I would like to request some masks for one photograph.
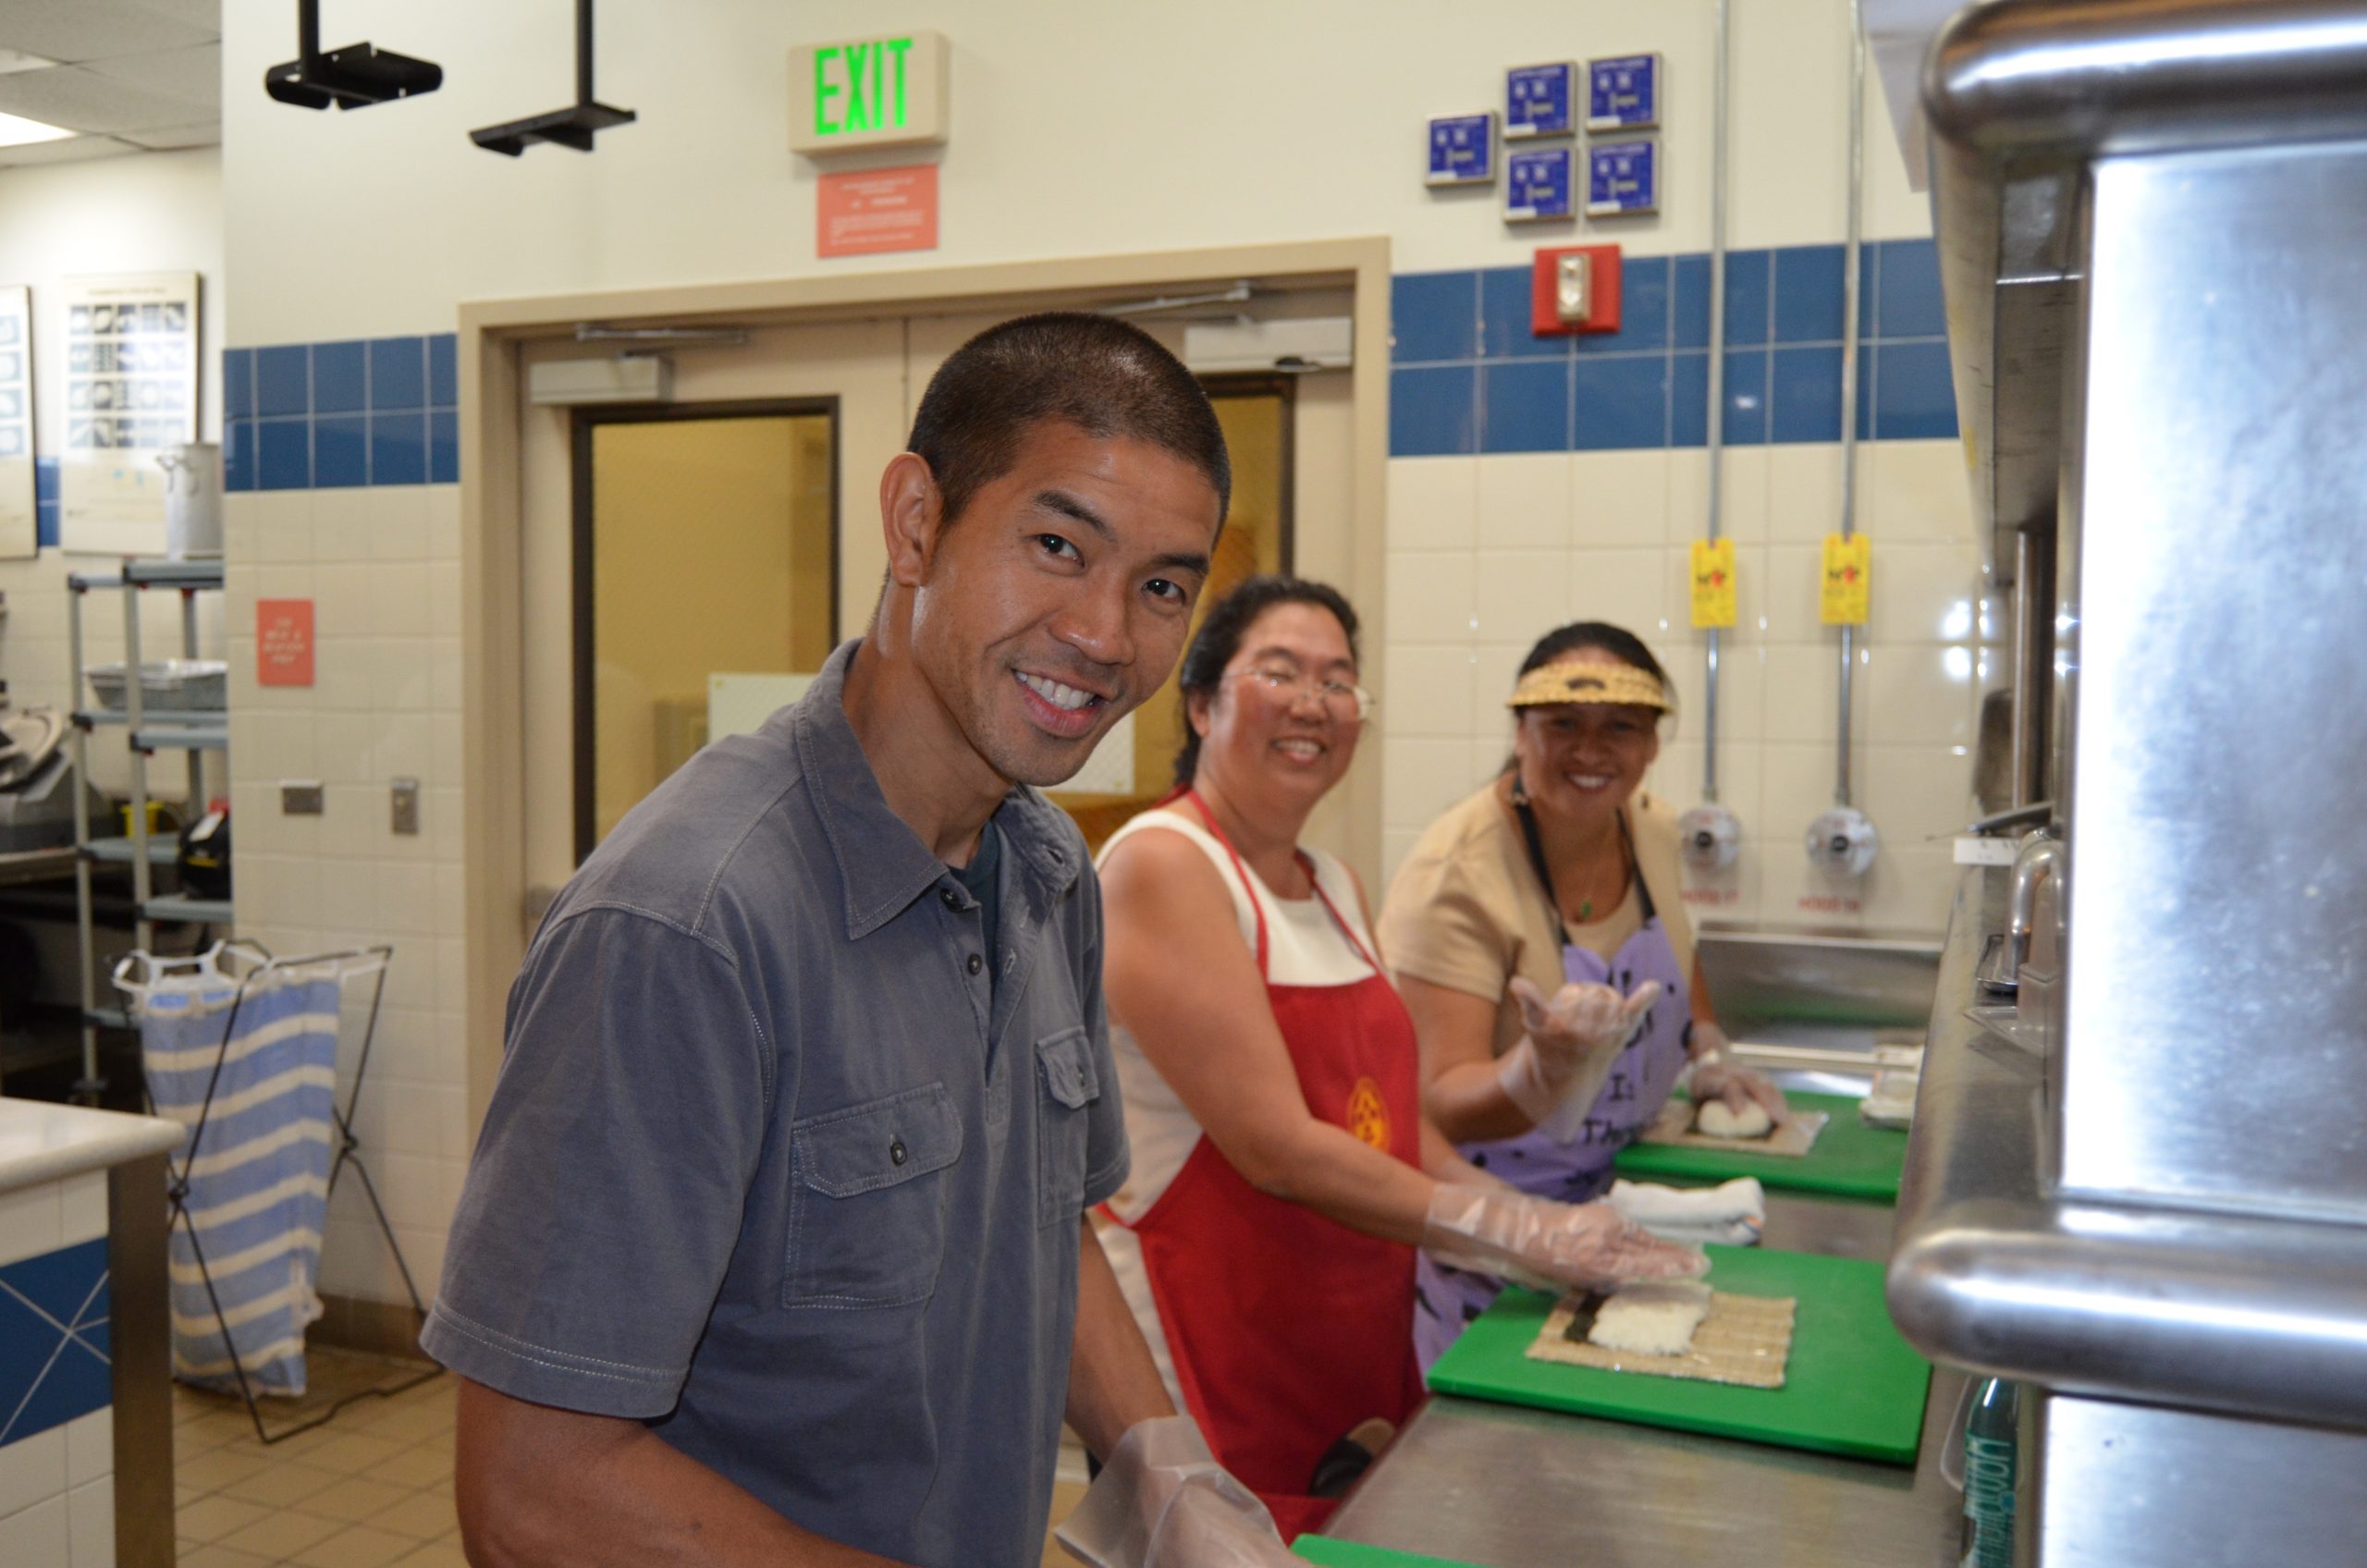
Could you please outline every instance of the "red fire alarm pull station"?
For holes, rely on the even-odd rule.
[[[1620,248],[1614,244],[1538,250],[1534,255],[1532,287],[1532,334],[1538,337],[1616,332],[1620,326]]]

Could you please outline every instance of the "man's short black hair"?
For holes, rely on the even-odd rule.
[[[1205,391],[1188,370],[1152,337],[1124,321],[1088,312],[1052,312],[1014,318],[975,336],[946,360],[931,379],[917,410],[907,448],[926,461],[942,497],[942,523],[954,521],[980,489],[1012,470],[1026,431],[1046,419],[1065,422],[1098,438],[1122,437],[1158,446],[1202,472],[1218,494],[1220,527],[1229,508],[1232,470],[1221,429]]]

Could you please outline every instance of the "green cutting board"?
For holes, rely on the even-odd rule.
[[[1294,1555],[1332,1568],[1467,1568],[1463,1564],[1447,1560],[1337,1540],[1316,1535],[1301,1535],[1294,1544]]]
[[[1899,1337],[1883,1306],[1883,1265],[1865,1260],[1711,1245],[1711,1287],[1737,1294],[1795,1297],[1797,1305],[1784,1387],[1763,1390],[1533,1361],[1524,1354],[1544,1324],[1554,1297],[1516,1288],[1507,1289],[1430,1369],[1428,1384],[1435,1391],[1908,1465],[1916,1461],[1932,1368]]]
[[[1756,1177],[1768,1188],[1895,1205],[1908,1135],[1904,1131],[1868,1126],[1859,1114],[1855,1097],[1797,1093],[1786,1096],[1796,1109],[1828,1111],[1829,1119],[1809,1153],[1797,1158],[1751,1152],[1742,1146],[1731,1151],[1644,1143],[1631,1144],[1617,1156],[1614,1170],[1623,1178],[1683,1185],[1715,1184],[1736,1177]]]

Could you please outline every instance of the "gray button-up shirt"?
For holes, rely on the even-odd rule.
[[[752,735],[709,745],[634,810],[586,863],[545,919],[509,997],[506,1055],[450,1236],[442,1285],[422,1342],[454,1371],[524,1401],[634,1419],[810,1531],[912,1564],[1017,1565],[1039,1560],[1068,1375],[1082,1210],[1119,1187],[1128,1161],[1102,1004],[1099,893],[1076,827],[1031,789],[1003,802],[998,953],[984,955],[977,901],[887,805],[840,705],[852,643],[836,652],[808,695]]]

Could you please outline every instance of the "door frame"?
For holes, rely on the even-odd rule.
[[[829,421],[829,647],[840,641],[840,468],[841,423],[839,398],[828,396],[725,400],[678,404],[634,404],[577,408],[570,420],[573,650],[573,835],[578,864],[594,848],[596,813],[596,644],[594,467],[595,433],[602,426],[826,415]]]
[[[1389,239],[1377,236],[1090,257],[818,275],[737,283],[674,286],[465,302],[458,309],[462,603],[462,827],[467,1002],[464,1016],[470,1127],[480,1125],[498,1066],[506,994],[525,950],[521,914],[525,895],[523,751],[517,723],[522,682],[521,351],[527,344],[570,335],[582,321],[618,325],[782,325],[878,315],[1040,309],[1097,293],[1224,287],[1241,277],[1351,290],[1353,328],[1350,538],[1353,569],[1344,588],[1357,606],[1375,656],[1385,647],[1385,508],[1391,281]],[[1381,766],[1377,748],[1368,748],[1343,784],[1352,862],[1373,877],[1380,864]]]

